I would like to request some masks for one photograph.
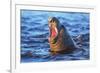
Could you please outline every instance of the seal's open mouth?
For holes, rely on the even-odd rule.
[[[54,38],[57,37],[58,33],[58,31],[56,27],[52,27],[54,28],[50,28],[50,37]]]

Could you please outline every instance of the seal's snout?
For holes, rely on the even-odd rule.
[[[48,22],[51,22],[52,18],[53,17],[49,17],[48,20]]]
[[[54,23],[54,22],[58,24],[59,22],[59,20],[55,17],[49,17],[48,22],[50,23]]]

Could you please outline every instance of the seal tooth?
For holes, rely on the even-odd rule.
[[[58,33],[57,28],[55,26],[56,36]]]

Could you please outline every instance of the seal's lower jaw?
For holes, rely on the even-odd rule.
[[[51,28],[50,26],[50,38],[56,38],[58,35],[58,31],[56,27]]]

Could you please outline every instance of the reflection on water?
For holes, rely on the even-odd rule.
[[[90,28],[89,27],[89,13],[70,12],[57,12],[41,11],[24,10],[21,10],[21,62],[40,62],[57,61],[63,61],[80,60],[88,60],[89,58],[89,34],[90,36],[89,32]],[[73,39],[78,46],[80,46],[80,49],[77,50],[70,54],[58,54],[54,55],[49,52],[50,47],[48,41],[49,33],[48,22],[48,18],[50,17],[56,17],[60,20],[61,24],[65,25],[66,28]],[[81,34],[82,41],[80,44],[79,39],[77,39],[77,36],[80,36]]]

